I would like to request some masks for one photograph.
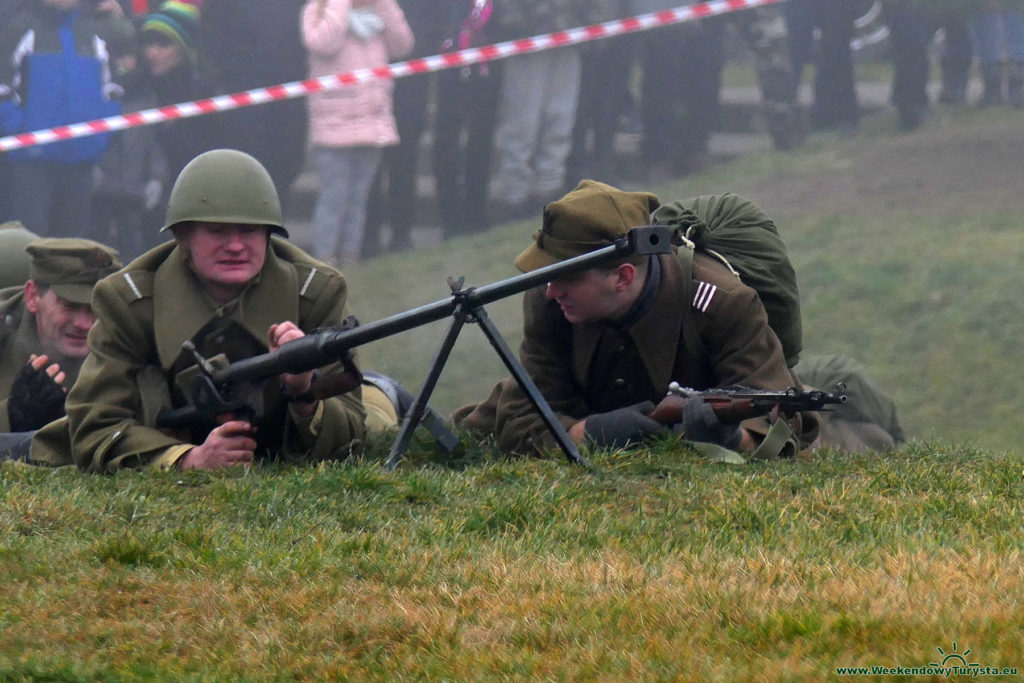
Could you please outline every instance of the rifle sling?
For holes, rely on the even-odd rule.
[[[751,455],[751,459],[756,460],[769,460],[779,458],[783,451],[788,441],[793,435],[793,431],[787,420],[779,418],[772,423],[767,433],[761,443]]]

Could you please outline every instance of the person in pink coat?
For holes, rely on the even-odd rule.
[[[384,147],[397,144],[398,136],[392,109],[392,81],[375,81],[309,95],[310,133],[320,181],[320,192],[313,217],[314,240],[313,251],[319,259],[338,264],[358,261],[364,235],[367,199]],[[304,6],[301,18],[302,38],[309,52],[310,76],[316,77],[384,65],[408,55],[413,47],[413,35],[396,0],[311,0]]]

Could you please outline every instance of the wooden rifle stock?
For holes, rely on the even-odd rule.
[[[818,411],[831,404],[846,403],[845,385],[840,384],[836,386],[837,393],[830,393],[815,389],[805,390],[794,386],[783,390],[759,390],[740,387],[712,389],[701,391],[681,387],[673,381],[670,385],[668,394],[647,416],[670,427],[681,422],[683,409],[689,400],[702,400],[711,407],[722,424],[736,424],[750,418],[771,414],[782,414],[791,416],[803,411]]]

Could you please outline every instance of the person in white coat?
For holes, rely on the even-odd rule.
[[[385,147],[397,144],[399,139],[392,111],[392,81],[378,80],[310,94],[310,131],[320,182],[320,192],[313,217],[314,238],[313,251],[317,258],[340,265],[357,261],[361,251],[365,227],[368,195]],[[309,51],[310,74],[313,78],[365,68],[379,67],[410,54],[415,39],[396,0],[310,0],[303,9],[301,23],[303,41]]]

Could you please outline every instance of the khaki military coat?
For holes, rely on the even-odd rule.
[[[766,389],[782,389],[797,384],[785,362],[779,340],[768,325],[767,316],[756,292],[716,261],[698,252],[694,257],[692,285],[688,295],[678,257],[673,254],[661,255],[661,284],[647,312],[623,330],[605,322],[573,325],[566,320],[556,302],[546,300],[543,287],[532,290],[524,296],[524,339],[520,351],[520,360],[566,429],[587,416],[644,401],[658,402],[665,397],[670,382],[697,389],[734,385]],[[555,441],[512,378],[498,384],[485,402],[456,412],[455,421],[467,429],[494,434],[501,449],[522,454],[555,448]],[[696,359],[688,351],[683,335],[683,320],[690,314],[706,354]],[[783,453],[789,454],[813,440],[814,416],[805,414],[804,435],[790,438]],[[765,419],[744,421],[743,426],[757,434],[766,434],[769,425]]]
[[[66,403],[73,461],[84,471],[104,472],[123,467],[172,467],[192,446],[201,444],[210,428],[192,430],[190,438],[154,427],[153,400],[168,401],[175,408],[185,405],[184,393],[174,384],[179,368],[190,363],[181,349],[182,341],[199,340],[202,332],[210,332],[197,344],[206,356],[225,346],[230,361],[236,349],[248,349],[251,355],[267,351],[267,330],[272,324],[290,320],[307,332],[320,327],[339,325],[348,314],[346,282],[341,274],[287,243],[273,237],[262,272],[231,308],[219,308],[205,295],[188,264],[185,253],[172,242],[151,250],[122,270],[100,281],[94,290],[93,309],[98,319],[89,336],[90,353]],[[281,458],[306,461],[345,457],[364,435],[365,415],[359,390],[320,402],[312,419],[297,419],[282,396],[277,379],[271,379],[264,388],[264,416],[257,421],[258,458]],[[32,460],[52,464],[63,461],[53,453],[52,423],[33,441]]]

